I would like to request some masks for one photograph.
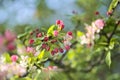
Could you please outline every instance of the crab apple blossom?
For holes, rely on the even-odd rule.
[[[35,49],[32,47],[27,47],[26,51],[30,53],[35,53]]]
[[[29,42],[29,44],[33,44],[34,43],[34,39],[30,39]]]
[[[103,19],[98,19],[94,22],[96,26],[97,27],[100,29],[104,29],[103,28],[105,24]]]
[[[18,60],[18,56],[16,55],[12,55],[11,58],[12,62],[16,62]]]
[[[54,36],[57,37],[59,33],[56,29],[53,33]]]

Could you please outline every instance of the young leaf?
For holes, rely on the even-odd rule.
[[[77,37],[80,37],[84,35],[83,32],[79,31],[77,31]]]
[[[52,27],[51,25],[47,32],[48,35],[51,35],[53,33],[55,26],[56,25],[52,25]]]
[[[39,59],[42,59],[45,53],[45,49],[43,50],[42,50],[38,56]]]
[[[11,59],[9,53],[4,53],[3,55],[5,58],[5,62],[11,62]]]
[[[19,39],[27,35],[27,33],[24,33],[17,36],[18,39],[19,37]]]
[[[105,59],[107,65],[110,67],[111,63],[111,54],[109,50],[108,52]]]
[[[117,5],[119,1],[120,0],[112,0],[112,2],[111,3],[108,11],[113,11],[113,10]]]

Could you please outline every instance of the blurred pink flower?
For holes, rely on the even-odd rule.
[[[56,29],[53,33],[54,36],[57,37],[59,33]]]
[[[12,62],[16,62],[18,60],[18,56],[16,55],[12,55],[11,58]]]
[[[15,40],[16,36],[14,33],[9,30],[6,30],[5,33],[5,38],[10,42]]]
[[[94,22],[96,26],[97,27],[100,29],[104,29],[103,28],[105,24],[103,19],[98,19]]]
[[[0,46],[3,46],[5,39],[4,37],[0,35]]]
[[[34,48],[32,47],[27,47],[27,50],[26,51],[30,53],[34,53],[33,54],[36,52]]]
[[[15,50],[16,47],[15,47],[14,43],[10,42],[9,44],[8,42],[7,49],[10,51]]]

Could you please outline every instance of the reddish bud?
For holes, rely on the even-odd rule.
[[[29,41],[29,44],[33,44],[34,42],[33,38],[32,40],[31,38]]]
[[[47,45],[46,50],[49,51],[50,49],[49,45],[48,47]]]
[[[59,29],[60,27],[60,30],[64,29],[64,24],[62,24],[64,23],[60,24]]]
[[[59,49],[60,53],[63,53],[65,51],[61,48]]]
[[[7,46],[7,49],[11,51],[15,49],[15,45],[13,43],[9,43]]]
[[[37,36],[38,37],[42,37],[42,33],[38,33]]]
[[[72,32],[70,31],[69,31],[66,33],[70,36],[72,36]]]
[[[54,57],[55,52],[53,49],[51,52],[52,57],[53,55]]]
[[[61,20],[56,20],[56,24],[59,25],[64,22]]]
[[[46,44],[42,44],[42,48],[45,49],[47,45]]]
[[[53,34],[56,38],[57,37],[59,32],[56,30],[53,32]]]
[[[56,38],[55,40],[52,40],[51,43],[53,43],[57,42]]]
[[[107,13],[107,17],[108,16],[112,15],[112,11],[108,11]]]
[[[68,46],[67,44],[65,47],[66,50],[69,50],[70,48],[69,44]]]
[[[11,58],[12,62],[16,62],[18,60],[18,56],[16,55],[12,55]]]
[[[99,12],[97,11],[96,10],[95,15],[99,15]]]
[[[49,38],[50,37],[45,36],[47,37],[44,37],[44,41],[47,42]]]
[[[30,35],[33,35],[33,32],[31,32]]]
[[[58,53],[58,48],[55,48],[54,51],[56,53]]]

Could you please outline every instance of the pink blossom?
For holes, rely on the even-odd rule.
[[[12,32],[10,30],[6,30],[5,33],[5,38],[9,41],[13,41],[16,37],[16,35]]]
[[[56,24],[59,25],[63,23],[63,21],[61,20],[56,20]]]
[[[105,24],[103,20],[101,19],[97,19],[95,22],[96,27],[100,28],[98,29],[103,29],[103,28]]]
[[[16,62],[18,60],[18,56],[16,55],[12,55],[11,58],[12,62]]]
[[[53,34],[56,38],[57,37],[59,32],[56,30],[53,32]]]
[[[14,43],[10,42],[12,43],[8,43],[7,48],[7,49],[11,51],[15,49],[15,47]]]
[[[70,48],[69,44],[68,46],[67,44],[65,47],[66,50],[69,50]]]
[[[29,44],[33,44],[34,43],[34,39],[30,39],[29,42]]]
[[[0,45],[1,47],[4,43],[5,39],[4,37],[0,35]]]
[[[26,51],[30,53],[35,53],[35,49],[32,47],[27,47],[27,50]]]
[[[58,25],[58,27],[60,30],[64,29],[64,24],[62,20],[56,20],[56,25]]]

